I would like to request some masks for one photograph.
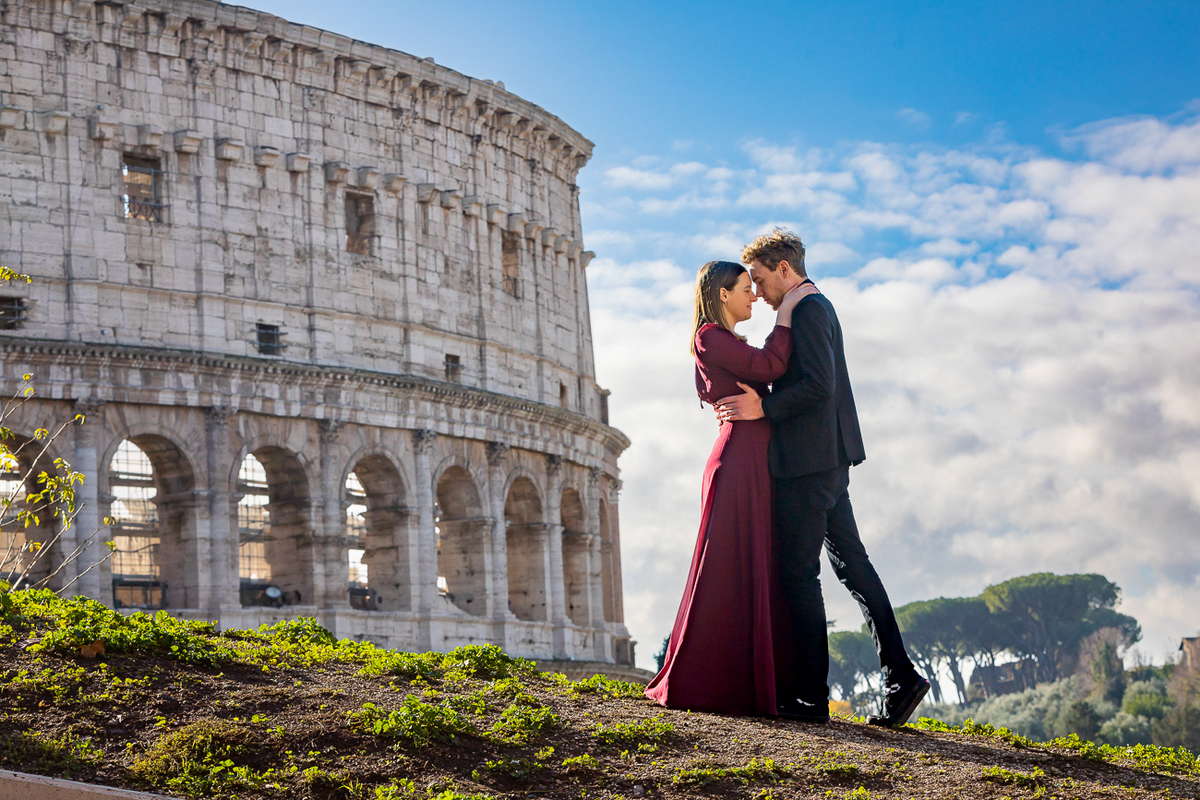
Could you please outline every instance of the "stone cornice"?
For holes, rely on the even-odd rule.
[[[209,0],[142,0],[126,2],[63,4],[61,0],[36,0],[26,5],[67,7],[70,15],[91,22],[94,39],[187,59],[197,74],[210,76],[217,67],[287,78],[301,84],[315,86],[368,102],[409,108],[433,120],[461,127],[486,126],[498,137],[514,136],[528,141],[540,157],[562,163],[573,174],[590,159],[593,143],[554,114],[506,90],[501,82],[470,77],[425,58],[290,21],[262,11]],[[72,27],[72,47],[90,43],[77,25]],[[281,67],[291,74],[279,75]]]
[[[0,352],[88,364],[106,360],[125,367],[144,365],[167,371],[194,373],[206,370],[237,373],[250,380],[288,379],[292,382],[370,386],[411,392],[426,399],[443,402],[459,408],[498,410],[537,421],[544,421],[602,443],[616,457],[629,447],[631,441],[619,430],[580,414],[534,401],[467,386],[417,376],[396,374],[358,368],[309,364],[284,360],[214,354],[185,350],[127,345],[106,345],[37,339],[0,340]]]

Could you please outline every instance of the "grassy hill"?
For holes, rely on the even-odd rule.
[[[597,677],[574,682],[489,646],[461,647],[450,653],[401,653],[333,637],[309,619],[254,630],[217,633],[209,624],[175,619],[165,614],[124,616],[86,598],[61,599],[48,592],[0,592],[0,766],[187,797],[308,798],[319,800],[461,800],[467,798],[782,798],[1175,798],[1200,796],[1200,762],[1185,749],[1101,747],[1072,737],[1039,744],[971,721],[957,728],[928,720],[898,731],[878,730],[849,717],[827,726],[666,710],[642,698],[640,686]]]

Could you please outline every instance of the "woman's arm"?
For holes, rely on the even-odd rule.
[[[785,373],[792,346],[792,338],[788,327],[778,324],[772,331],[761,349],[753,347],[740,340],[731,332],[719,326],[711,326],[701,331],[697,338],[697,356],[705,365],[719,367],[726,370],[742,380],[757,382],[771,382]]]

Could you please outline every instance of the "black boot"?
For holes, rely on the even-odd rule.
[[[778,704],[777,710],[779,716],[787,719],[810,723],[823,724],[829,722],[828,702],[807,701],[797,697],[786,699]]]
[[[930,689],[930,682],[923,677],[914,673],[911,677],[889,684],[883,703],[882,714],[869,717],[869,724],[880,726],[895,727],[905,724],[912,715]]]

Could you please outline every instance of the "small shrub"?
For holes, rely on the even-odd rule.
[[[508,655],[503,649],[494,644],[459,646],[443,656],[441,666],[446,670],[452,670],[463,675],[483,680],[526,677],[536,675],[536,665],[533,661]]]
[[[399,708],[386,711],[371,703],[364,703],[360,709],[348,712],[355,729],[392,739],[412,747],[423,747],[433,742],[453,741],[458,734],[474,731],[470,722],[452,708],[423,702],[412,695],[407,695]]]
[[[524,744],[540,736],[559,723],[559,718],[552,708],[542,705],[528,705],[524,703],[512,703],[503,710],[499,718],[489,729],[488,734],[493,739],[514,744]]]

